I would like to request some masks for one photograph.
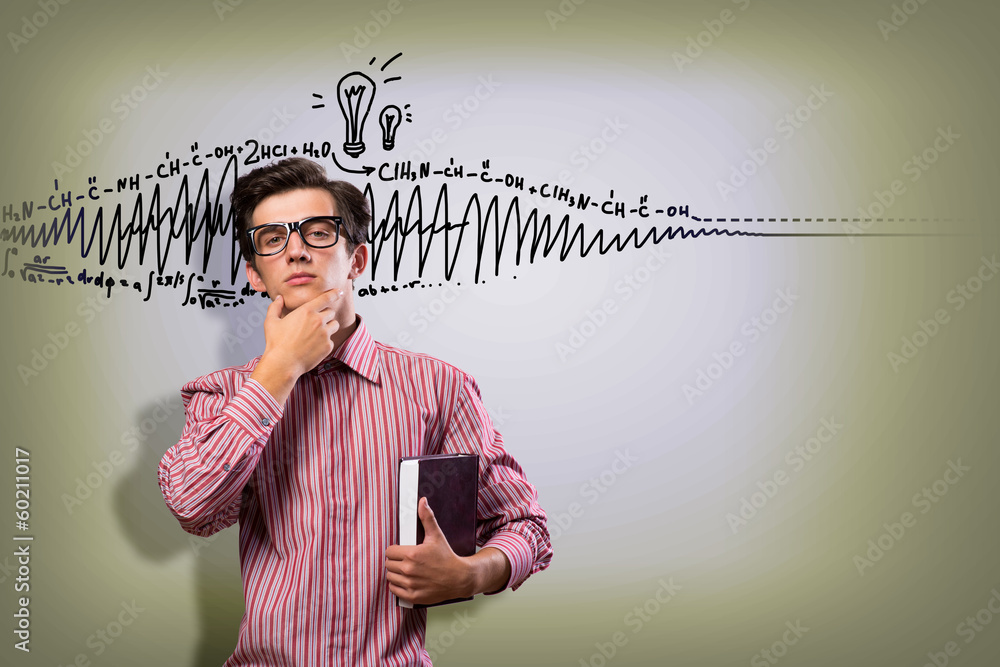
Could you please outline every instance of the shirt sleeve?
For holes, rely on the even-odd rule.
[[[185,411],[185,425],[179,442],[168,450],[159,463],[158,472],[159,485],[167,506],[187,532],[201,536],[208,536],[235,523],[238,518],[243,488],[247,484],[273,428],[282,415],[282,408],[258,381],[247,379],[235,393],[230,387],[233,378],[220,371],[187,384],[181,390]]]
[[[471,377],[465,376],[455,409],[445,431],[443,450],[447,452],[470,452],[479,454],[479,488],[477,508],[477,544],[481,547],[495,547],[505,554],[511,566],[511,575],[505,587],[492,593],[497,593],[508,588],[515,590],[532,574],[548,567],[552,556],[551,540],[546,524],[546,515],[538,503],[536,490],[526,479],[520,465],[504,448],[502,437],[495,429],[482,401],[478,386]]]

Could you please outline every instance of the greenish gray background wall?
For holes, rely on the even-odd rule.
[[[431,611],[427,637],[437,664],[700,665],[988,665],[1000,654],[1000,574],[997,532],[998,235],[995,214],[998,9],[988,2],[556,2],[411,2],[331,3],[189,0],[183,3],[14,1],[0,8],[4,207],[46,201],[69,149],[90,141],[92,150],[58,179],[60,192],[84,193],[92,176],[103,187],[190,150],[258,138],[286,144],[339,139],[343,129],[332,100],[338,78],[374,57],[402,79],[384,92],[412,106],[398,139],[403,157],[491,167],[542,184],[568,177],[574,191],[636,204],[684,205],[721,227],[826,236],[676,240],[666,243],[667,261],[648,264],[649,250],[513,265],[473,287],[468,256],[455,272],[466,288],[451,302],[436,288],[361,299],[358,307],[379,339],[438,355],[475,374],[506,442],[536,484],[555,533],[553,565],[516,592]],[[263,340],[247,332],[252,306],[223,312],[181,306],[177,291],[157,291],[149,302],[126,290],[106,303],[92,287],[27,283],[16,273],[0,278],[5,323],[2,353],[4,434],[0,571],[5,631],[3,664],[34,665],[220,665],[231,650],[242,609],[235,530],[206,541],[184,535],[164,506],[155,481],[156,462],[181,431],[178,387],[191,378],[260,353]],[[133,252],[121,270],[73,247],[18,247],[5,236],[5,261],[19,269],[37,253],[55,264],[144,280],[154,262]],[[16,535],[32,534],[30,570],[31,653],[16,651]],[[15,447],[30,451],[31,531],[15,527]],[[573,211],[571,219],[613,231],[647,223]],[[456,201],[473,192],[510,199],[512,191],[452,180]],[[378,196],[411,187],[372,180]],[[564,215],[565,206],[535,199],[545,213]],[[61,344],[29,374],[34,354]],[[799,218],[799,222],[743,222],[743,218]],[[168,267],[194,271],[175,251]]]

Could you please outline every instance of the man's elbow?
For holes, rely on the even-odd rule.
[[[158,482],[165,504],[185,532],[201,537],[207,537],[222,528],[214,526],[219,515],[214,515],[203,503],[196,500],[181,500],[181,494],[177,493],[166,472],[161,469]]]

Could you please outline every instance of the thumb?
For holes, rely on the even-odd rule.
[[[432,540],[442,540],[447,541],[437,522],[433,511],[430,507],[426,497],[422,497],[418,507],[418,515],[424,528],[425,538],[425,542]]]

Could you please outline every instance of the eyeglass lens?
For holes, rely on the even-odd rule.
[[[307,245],[317,248],[330,247],[336,243],[339,229],[336,221],[330,218],[317,218],[303,222],[299,227],[303,239]],[[284,224],[272,224],[262,226],[254,230],[253,237],[254,246],[258,253],[267,254],[280,252],[287,243],[289,228]]]

